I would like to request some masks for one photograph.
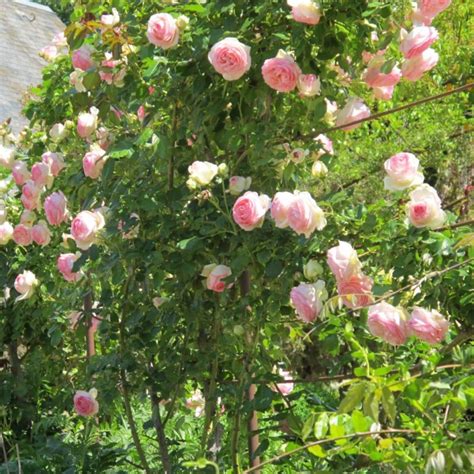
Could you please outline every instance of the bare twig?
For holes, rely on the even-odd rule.
[[[163,468],[165,474],[172,474],[172,467],[169,455],[168,444],[164,429],[161,418],[160,411],[159,401],[155,391],[152,388],[150,391],[150,396],[152,408],[152,416],[157,436]]]
[[[442,227],[434,229],[434,230],[439,232],[442,231],[450,229],[454,229],[459,227],[468,226],[474,224],[474,219],[472,219],[465,221],[456,223]]]

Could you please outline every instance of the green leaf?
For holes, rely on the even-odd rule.
[[[370,427],[372,422],[360,411],[358,410],[354,410],[351,417],[354,430],[354,431],[359,432],[363,432],[367,431]]]
[[[321,445],[316,445],[308,448],[308,452],[318,457],[323,458],[326,456],[325,450],[323,449]]]
[[[99,75],[97,71],[93,71],[86,74],[83,79],[83,84],[87,90],[91,90],[94,89],[100,84],[101,80]]]
[[[388,387],[383,387],[382,392],[382,404],[384,411],[389,418],[392,423],[395,421],[396,413],[396,408],[395,399],[393,394]]]
[[[364,396],[367,386],[367,382],[361,382],[352,385],[349,389],[345,397],[342,401],[339,407],[339,413],[347,413],[353,410],[362,400]]]
[[[304,442],[307,439],[310,434],[312,434],[314,425],[315,425],[315,421],[316,417],[315,414],[311,414],[305,422],[302,429],[301,436]]]
[[[317,439],[321,439],[325,437],[328,431],[328,425],[329,419],[328,414],[324,411],[319,417],[317,421],[314,426],[314,434]]]
[[[369,416],[376,422],[378,422],[379,416],[379,404],[380,396],[376,391],[372,391],[367,393],[364,400],[363,405],[363,411],[365,415]]]

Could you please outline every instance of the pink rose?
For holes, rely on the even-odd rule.
[[[5,245],[10,241],[13,236],[14,230],[12,225],[8,222],[4,222],[0,224],[0,245]]]
[[[25,162],[21,161],[15,161],[12,167],[12,172],[13,178],[16,184],[20,186],[24,185],[27,180],[31,179],[31,175]]]
[[[265,195],[259,195],[255,192],[248,191],[237,199],[233,207],[233,219],[240,227],[246,231],[250,231],[263,225],[265,215],[270,205],[270,198]]]
[[[49,165],[42,162],[38,162],[33,165],[31,171],[31,178],[34,183],[40,188],[44,186],[51,187],[54,179]]]
[[[50,225],[57,226],[66,221],[68,216],[67,206],[67,202],[65,197],[63,193],[59,191],[53,193],[45,199],[44,204],[44,209],[46,216],[47,220]]]
[[[112,10],[112,14],[104,14],[102,15],[100,20],[102,25],[105,29],[110,28],[112,28],[120,22],[120,17],[118,12],[114,7]]]
[[[451,3],[451,0],[418,0],[417,5],[417,10],[423,18],[429,19],[429,22],[440,13],[449,7]]]
[[[271,88],[280,92],[288,92],[293,90],[297,84],[298,78],[301,73],[300,69],[294,60],[290,55],[281,52],[274,58],[266,59],[262,67],[262,73],[265,83]]]
[[[298,234],[304,234],[308,239],[315,230],[321,230],[326,226],[327,222],[325,218],[324,213],[308,192],[302,192],[300,193],[295,193],[293,200],[289,205],[288,214],[288,225]]]
[[[51,234],[45,222],[43,221],[39,221],[38,224],[34,225],[31,230],[32,240],[38,245],[45,246],[49,244],[51,239]]]
[[[339,241],[339,245],[328,250],[327,257],[328,265],[335,276],[337,280],[347,279],[354,275],[360,273],[361,268],[361,264],[358,258],[356,250],[347,242],[343,241]]]
[[[441,314],[434,310],[430,311],[416,306],[412,311],[411,318],[408,322],[408,327],[410,334],[414,335],[430,344],[440,343],[445,337],[449,327],[449,323]]]
[[[420,79],[424,73],[434,68],[437,64],[439,59],[439,55],[436,51],[431,48],[428,48],[419,55],[416,56],[411,59],[405,60],[402,66],[402,73],[404,78],[410,81],[416,81]]]
[[[86,251],[90,246],[96,242],[98,233],[105,225],[104,219],[101,213],[97,211],[92,212],[90,211],[82,211],[74,218],[71,224],[71,234],[79,248]]]
[[[83,71],[86,71],[94,66],[95,64],[92,58],[92,54],[93,50],[89,45],[84,45],[72,53],[72,64],[75,69],[79,69]]]
[[[97,179],[101,174],[106,160],[104,156],[105,155],[105,151],[99,148],[95,148],[89,152],[84,155],[82,163],[83,163],[83,169],[85,176],[89,177],[92,179]]]
[[[65,166],[63,156],[58,153],[48,152],[43,153],[42,158],[42,162],[50,167],[51,172],[54,177],[57,177],[62,170]]]
[[[333,143],[327,136],[323,134],[319,134],[318,136],[314,138],[314,142],[319,142],[321,148],[316,154],[318,159],[325,154],[332,155],[334,155],[334,152]]]
[[[2,166],[9,169],[13,166],[16,153],[15,149],[8,147],[4,146],[0,144],[0,166]]]
[[[350,99],[349,99],[344,108],[337,113],[336,126],[341,126],[347,124],[370,117],[370,110],[363,102],[360,98],[355,97]],[[342,130],[349,131],[356,128],[361,124],[357,124],[346,127]]]
[[[377,87],[373,88],[374,97],[380,100],[391,100],[392,98],[395,86],[388,86],[384,87]]]
[[[51,62],[56,58],[57,58],[59,54],[58,49],[55,45],[49,45],[44,47],[39,51],[39,56],[46,60],[46,61]]]
[[[373,335],[381,338],[392,345],[401,345],[406,341],[408,334],[408,328],[401,310],[385,302],[382,302],[370,307],[368,311],[368,328]]]
[[[300,74],[297,81],[297,87],[301,97],[312,97],[320,94],[320,80],[316,75],[312,74]]]
[[[174,18],[169,13],[159,13],[151,16],[148,23],[147,36],[149,41],[153,44],[164,49],[168,49],[175,46],[179,40],[179,29]]]
[[[405,58],[410,59],[421,54],[433,44],[438,38],[438,32],[434,27],[422,26],[417,26],[400,42],[400,50],[403,54]]]
[[[303,283],[291,290],[290,295],[291,302],[297,313],[299,318],[305,322],[309,323],[315,320],[322,310],[323,306],[323,302],[327,297],[327,293],[325,289],[325,282],[319,279],[315,284],[309,284]]]
[[[99,409],[99,405],[95,398],[95,391],[94,389],[88,392],[79,390],[75,394],[73,399],[74,403],[74,409],[78,415],[86,417],[93,416],[97,413]]]
[[[13,238],[14,242],[18,245],[26,246],[31,245],[33,241],[31,227],[27,226],[23,224],[19,224],[14,227],[13,234]]]
[[[33,294],[36,287],[39,283],[34,273],[30,271],[24,271],[23,273],[18,275],[15,280],[14,285],[15,290],[21,295],[15,300],[18,301],[30,298]]]
[[[320,9],[318,4],[311,0],[287,0],[287,4],[292,8],[292,16],[295,21],[302,23],[311,25],[315,25],[319,23],[321,15]]]
[[[137,117],[140,122],[143,123],[147,115],[144,105],[140,105],[137,111]]]
[[[248,190],[251,184],[253,178],[249,177],[233,176],[229,179],[229,191],[231,195],[238,195],[242,193],[243,191]]]
[[[34,210],[38,208],[40,204],[40,200],[41,188],[36,185],[32,180],[28,180],[22,187],[22,193],[21,200],[24,207],[29,210]]]
[[[242,43],[236,38],[231,37],[222,40],[215,44],[211,49],[208,55],[208,60],[217,72],[222,75],[225,80],[231,81],[240,79],[250,68],[251,64],[250,47]]]
[[[206,277],[206,285],[207,289],[211,290],[218,293],[223,292],[226,288],[232,286],[226,284],[223,280],[232,274],[231,270],[228,266],[222,265],[211,264],[204,267],[201,273],[202,276]]]
[[[402,76],[400,69],[395,65],[390,72],[386,73],[381,72],[381,69],[385,61],[383,57],[379,56],[370,61],[369,66],[365,72],[363,78],[367,85],[372,88],[379,87],[386,87],[395,86],[400,80]]]
[[[410,193],[410,201],[408,204],[408,216],[412,225],[419,228],[425,227],[434,228],[441,226],[445,222],[446,216],[445,212],[441,208],[441,201],[435,189],[426,184],[422,184]]]
[[[282,379],[286,381],[284,382],[278,382],[275,384],[277,388],[273,385],[270,387],[273,391],[277,391],[283,395],[283,396],[287,396],[293,391],[294,387],[294,383],[292,382],[287,382],[288,380],[292,380],[292,376],[289,372],[282,369],[279,369],[279,374]]]
[[[277,192],[274,197],[271,204],[271,215],[275,223],[276,227],[280,228],[284,228],[288,227],[288,215],[289,209],[295,197],[292,193],[286,192]]]
[[[373,280],[369,277],[361,273],[359,273],[337,281],[338,293],[342,298],[343,303],[348,307],[351,308],[365,307],[369,305],[373,302],[372,293]]]
[[[412,153],[398,153],[385,161],[384,166],[387,175],[384,179],[384,188],[391,191],[398,191],[403,190],[409,187],[421,184],[424,180],[424,176],[419,170],[419,161]]]
[[[98,114],[99,112],[97,108],[91,106],[89,113],[85,112],[79,114],[77,126],[77,131],[80,137],[87,138],[95,132],[97,128]]]
[[[68,253],[66,254],[62,254],[58,257],[57,262],[57,267],[63,276],[66,281],[71,282],[77,282],[82,276],[82,272],[74,272],[72,271],[75,261],[80,257],[80,253],[72,254],[74,253]]]

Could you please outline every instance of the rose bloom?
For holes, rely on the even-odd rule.
[[[13,236],[13,234],[14,230],[12,225],[8,222],[4,222],[0,224],[0,245],[5,245],[10,241]]]
[[[271,88],[280,92],[290,92],[296,87],[298,79],[301,73],[301,71],[292,56],[280,51],[276,58],[266,59],[262,67],[262,73],[265,83]]]
[[[0,144],[0,166],[2,166],[6,168],[11,168],[13,165],[16,152],[13,148],[6,147]]]
[[[321,230],[326,226],[327,222],[325,218],[324,213],[308,192],[303,192],[295,194],[294,198],[289,207],[288,212],[288,225],[298,234],[303,234],[308,239],[315,230]]]
[[[50,225],[57,226],[66,221],[68,216],[67,206],[67,202],[64,194],[60,191],[53,193],[45,199],[44,204],[44,209],[47,220]]]
[[[24,210],[21,215],[20,218],[20,224],[23,224],[27,226],[32,226],[36,220],[36,216],[35,212],[28,210]]]
[[[211,49],[208,55],[208,60],[217,72],[221,74],[225,80],[231,81],[240,79],[250,68],[251,64],[250,47],[242,43],[236,38],[231,37],[222,40],[215,44]]]
[[[312,97],[320,94],[320,86],[321,86],[319,78],[313,74],[300,74],[297,81],[297,87],[301,97]]]
[[[304,159],[308,156],[309,152],[309,150],[300,148],[296,148],[290,152],[290,158],[294,163],[298,164],[304,161]]]
[[[51,138],[53,142],[58,143],[64,139],[68,134],[69,132],[65,125],[61,123],[57,123],[52,126],[52,127],[49,132],[50,138]]]
[[[434,310],[430,311],[416,306],[412,311],[411,318],[408,322],[408,327],[410,334],[414,335],[430,344],[440,343],[444,338],[449,328],[449,323],[441,314]]]
[[[104,227],[105,223],[104,219],[101,213],[97,211],[92,212],[90,211],[82,211],[74,218],[71,224],[71,234],[78,247],[83,250],[87,250],[90,246],[96,242],[98,232]]]
[[[99,409],[99,405],[95,398],[95,390],[91,390],[88,392],[80,390],[75,393],[73,400],[75,410],[78,415],[86,417],[93,416],[97,413]]]
[[[320,9],[319,5],[315,2],[311,0],[287,0],[288,6],[292,7],[292,16],[295,21],[302,23],[311,25],[315,25],[319,23],[321,15]]]
[[[62,254],[58,257],[57,262],[57,267],[63,276],[66,281],[71,282],[77,282],[82,276],[82,272],[74,272],[72,271],[75,261],[80,257],[80,253],[72,254],[74,253],[65,253],[67,254]]]
[[[291,380],[292,378],[291,374],[289,372],[282,369],[279,369],[278,373],[282,379],[286,381],[284,382],[278,382],[270,386],[271,390],[280,393],[284,396],[288,395],[293,391],[294,387],[294,383],[292,382],[286,382],[287,380]]]
[[[218,166],[213,163],[207,162],[198,161],[194,161],[188,168],[189,175],[188,186],[192,189],[199,186],[205,186],[209,184],[218,173]]]
[[[372,335],[381,338],[392,345],[401,345],[406,341],[408,334],[408,328],[401,310],[385,302],[382,302],[370,307],[368,311],[368,327]]]
[[[306,279],[310,280],[314,280],[319,276],[323,274],[324,272],[323,268],[319,262],[313,259],[310,259],[303,267],[303,273]]]
[[[34,225],[31,230],[32,240],[38,245],[45,246],[49,244],[51,239],[51,234],[47,226],[45,221],[39,221],[38,224]]]
[[[13,234],[13,238],[14,242],[18,245],[27,246],[32,244],[33,240],[32,236],[31,227],[27,226],[23,224],[19,224],[14,227]]]
[[[370,61],[367,69],[364,74],[363,78],[367,85],[372,88],[379,87],[384,87],[395,86],[400,80],[402,76],[400,69],[395,65],[389,73],[385,73],[381,72],[381,68],[385,61],[382,56],[378,56]]]
[[[31,175],[25,162],[21,161],[15,161],[12,167],[12,175],[15,182],[18,186],[24,185],[27,180],[31,179]]]
[[[404,61],[402,65],[402,74],[404,78],[410,81],[417,81],[422,77],[424,73],[434,68],[437,64],[439,60],[439,55],[436,51],[431,48],[428,48],[420,54],[410,59]]]
[[[179,42],[179,29],[174,18],[169,13],[159,13],[151,16],[148,22],[147,36],[149,41],[156,46],[166,49],[174,47]]]
[[[332,125],[335,123],[336,118],[336,114],[338,110],[338,107],[336,102],[335,101],[331,101],[326,98],[325,99],[326,111],[324,116],[324,120],[328,123]]]
[[[419,228],[425,227],[434,228],[441,226],[445,222],[446,216],[445,212],[441,208],[441,201],[435,189],[426,184],[422,184],[410,193],[410,201],[408,204],[408,216],[412,225]]]
[[[203,413],[205,406],[205,401],[201,391],[198,389],[196,389],[190,398],[186,399],[186,400],[185,404],[187,408],[195,410],[195,416],[198,417]]]
[[[34,183],[40,188],[44,186],[51,187],[54,180],[54,176],[52,175],[51,170],[49,165],[42,162],[38,162],[33,165],[31,171],[31,178]]]
[[[369,305],[373,302],[372,294],[373,280],[369,277],[361,273],[359,273],[337,281],[338,293],[342,298],[343,303],[348,307],[351,308],[365,307]]]
[[[232,213],[234,221],[245,231],[250,231],[263,225],[265,215],[270,206],[270,198],[266,195],[263,194],[259,195],[256,192],[248,191],[237,199],[233,207]]]
[[[94,62],[92,58],[92,54],[93,50],[89,45],[84,45],[72,53],[72,64],[74,68],[79,70],[86,71],[94,66]]]
[[[290,295],[291,304],[295,309],[299,318],[303,321],[309,323],[315,320],[322,310],[323,306],[323,302],[327,297],[327,292],[325,289],[325,282],[319,279],[316,283],[312,284],[303,283],[291,290]]]
[[[373,88],[374,97],[380,100],[391,100],[392,98],[395,86],[388,86],[384,87],[377,87]]]
[[[85,154],[82,161],[83,165],[83,169],[85,176],[89,177],[92,179],[97,179],[101,174],[106,160],[104,156],[105,155],[105,151],[98,147],[93,149],[89,152]]]
[[[321,144],[321,148],[317,153],[317,158],[319,158],[325,154],[332,155],[334,155],[334,152],[333,143],[327,136],[323,134],[319,134],[318,136],[314,138],[314,141],[319,142],[320,146]]]
[[[403,54],[405,58],[410,59],[421,54],[433,44],[438,38],[438,33],[435,28],[426,26],[417,26],[400,42],[400,50]]]
[[[30,298],[33,295],[35,288],[39,283],[34,273],[30,271],[24,271],[23,273],[18,275],[15,280],[14,285],[15,290],[22,295],[16,299],[18,301]]]
[[[280,228],[284,228],[288,227],[288,214],[290,206],[295,198],[294,194],[287,192],[277,192],[274,197],[271,204],[271,215],[275,223],[276,227]]]
[[[97,108],[91,107],[89,112],[84,112],[79,114],[77,125],[77,131],[80,137],[87,138],[95,132],[97,128],[98,114],[99,112]]]
[[[354,97],[349,99],[343,109],[342,109],[337,113],[336,126],[340,126],[343,125],[366,118],[370,116],[370,110],[364,103],[360,98]],[[356,128],[361,124],[355,124],[341,129],[349,131]]]
[[[223,265],[209,264],[204,267],[201,273],[202,276],[206,277],[206,285],[207,289],[214,291],[219,293],[224,291],[229,286],[222,280],[231,275],[232,273],[231,269],[227,266]]]
[[[102,15],[100,20],[103,27],[106,28],[111,28],[118,24],[120,21],[120,17],[118,12],[114,7],[112,10],[112,14],[106,14]]]
[[[51,62],[56,58],[58,57],[59,53],[57,47],[53,45],[49,45],[44,47],[39,51],[39,56],[46,60],[46,61]]]
[[[249,177],[233,176],[229,179],[229,191],[231,195],[240,195],[243,191],[248,190],[251,184],[253,178]]]
[[[430,24],[433,18],[446,9],[450,6],[452,0],[418,0],[417,5],[417,11],[419,12],[420,16],[426,19],[425,21],[430,21],[426,24]]]
[[[84,75],[83,71],[75,70],[70,74],[69,78],[70,84],[75,88],[78,93],[86,92],[87,90],[84,85],[83,82]]]
[[[327,175],[329,170],[328,169],[326,165],[321,161],[318,160],[313,163],[311,171],[312,176],[317,178],[320,177]]]
[[[387,175],[384,179],[384,188],[391,191],[398,191],[421,184],[424,180],[424,176],[419,170],[419,161],[412,153],[398,153],[385,161],[384,166]]]
[[[347,242],[340,240],[338,245],[328,250],[327,255],[327,262],[332,272],[338,280],[347,279],[354,275],[360,273],[361,268],[361,264],[358,258],[356,250]]]
[[[63,156],[58,153],[49,152],[49,151],[42,154],[42,162],[49,166],[52,174],[56,178],[65,166]]]

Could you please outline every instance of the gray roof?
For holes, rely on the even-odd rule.
[[[28,122],[21,114],[22,104],[22,96],[28,87],[37,84],[41,81],[41,71],[46,63],[38,54],[43,47],[50,45],[55,34],[64,30],[64,25],[54,12],[47,7],[25,0],[0,0],[0,123],[8,118],[12,118],[12,128],[16,133]]]

